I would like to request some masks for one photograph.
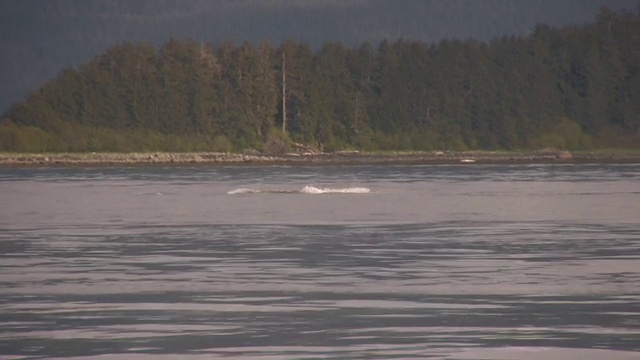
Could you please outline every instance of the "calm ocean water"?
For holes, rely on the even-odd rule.
[[[640,165],[472,165],[452,166],[233,167],[29,168],[0,170],[0,359],[450,359],[640,359]]]

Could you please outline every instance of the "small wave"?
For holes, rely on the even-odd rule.
[[[239,194],[243,194],[258,193],[262,192],[262,191],[254,189],[246,188],[240,188],[229,191],[227,194],[232,195]]]
[[[369,193],[371,189],[362,187],[338,188],[319,188],[311,186],[304,186],[300,191],[301,193],[310,194],[317,194],[340,193],[352,193],[356,194],[363,193]]]
[[[358,194],[369,193],[372,191],[368,188],[362,187],[336,188],[320,188],[308,185],[299,190],[265,190],[246,188],[240,188],[229,191],[227,194],[231,195],[244,194],[269,193],[274,193],[291,194],[295,193],[306,194],[337,194],[341,193],[348,194]]]

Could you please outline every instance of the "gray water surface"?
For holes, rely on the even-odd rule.
[[[0,169],[0,359],[426,359],[640,359],[640,165],[558,165],[495,166],[473,165],[457,166],[44,168]]]

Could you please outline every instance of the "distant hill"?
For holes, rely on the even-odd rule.
[[[604,6],[593,23],[557,28],[539,24],[529,36],[504,36],[486,43],[473,40],[442,40],[435,44],[418,41],[398,40],[352,46],[331,42],[314,49],[305,43],[288,40],[275,47],[270,43],[203,43],[190,40],[171,39],[158,47],[148,42],[117,44],[84,65],[66,70],[0,117],[0,151],[42,152],[47,151],[237,151],[287,152],[292,142],[327,151],[350,149],[374,150],[497,149],[587,149],[640,146],[640,53],[637,48],[640,32],[640,12],[615,12]],[[285,112],[282,107],[282,77],[286,78]],[[282,58],[287,59],[284,75]]]
[[[85,63],[111,46],[124,42],[148,42],[159,46],[171,37],[218,44],[225,41],[257,43],[266,39],[277,45],[285,38],[306,43],[315,49],[327,42],[340,42],[351,46],[367,41],[375,44],[384,39],[394,40],[401,38],[431,43],[447,38],[487,40],[502,35],[528,35],[539,22],[554,26],[584,23],[593,19],[602,4],[614,9],[637,9],[639,0],[401,0],[113,0],[2,0],[0,4],[0,113],[67,67]]]

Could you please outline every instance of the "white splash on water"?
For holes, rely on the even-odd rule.
[[[261,191],[259,190],[247,188],[239,188],[229,191],[227,194],[231,195],[240,194],[256,193],[260,193]]]
[[[293,194],[297,193],[304,194],[359,194],[369,193],[372,191],[368,188],[364,187],[332,188],[321,188],[313,186],[308,185],[298,190],[266,190],[247,188],[238,188],[230,191],[226,194],[232,195],[243,194],[268,193],[278,193]]]
[[[351,193],[356,194],[367,193],[371,192],[369,188],[360,187],[338,188],[320,188],[312,186],[304,186],[300,191],[301,193],[310,194],[316,194],[339,193]]]

